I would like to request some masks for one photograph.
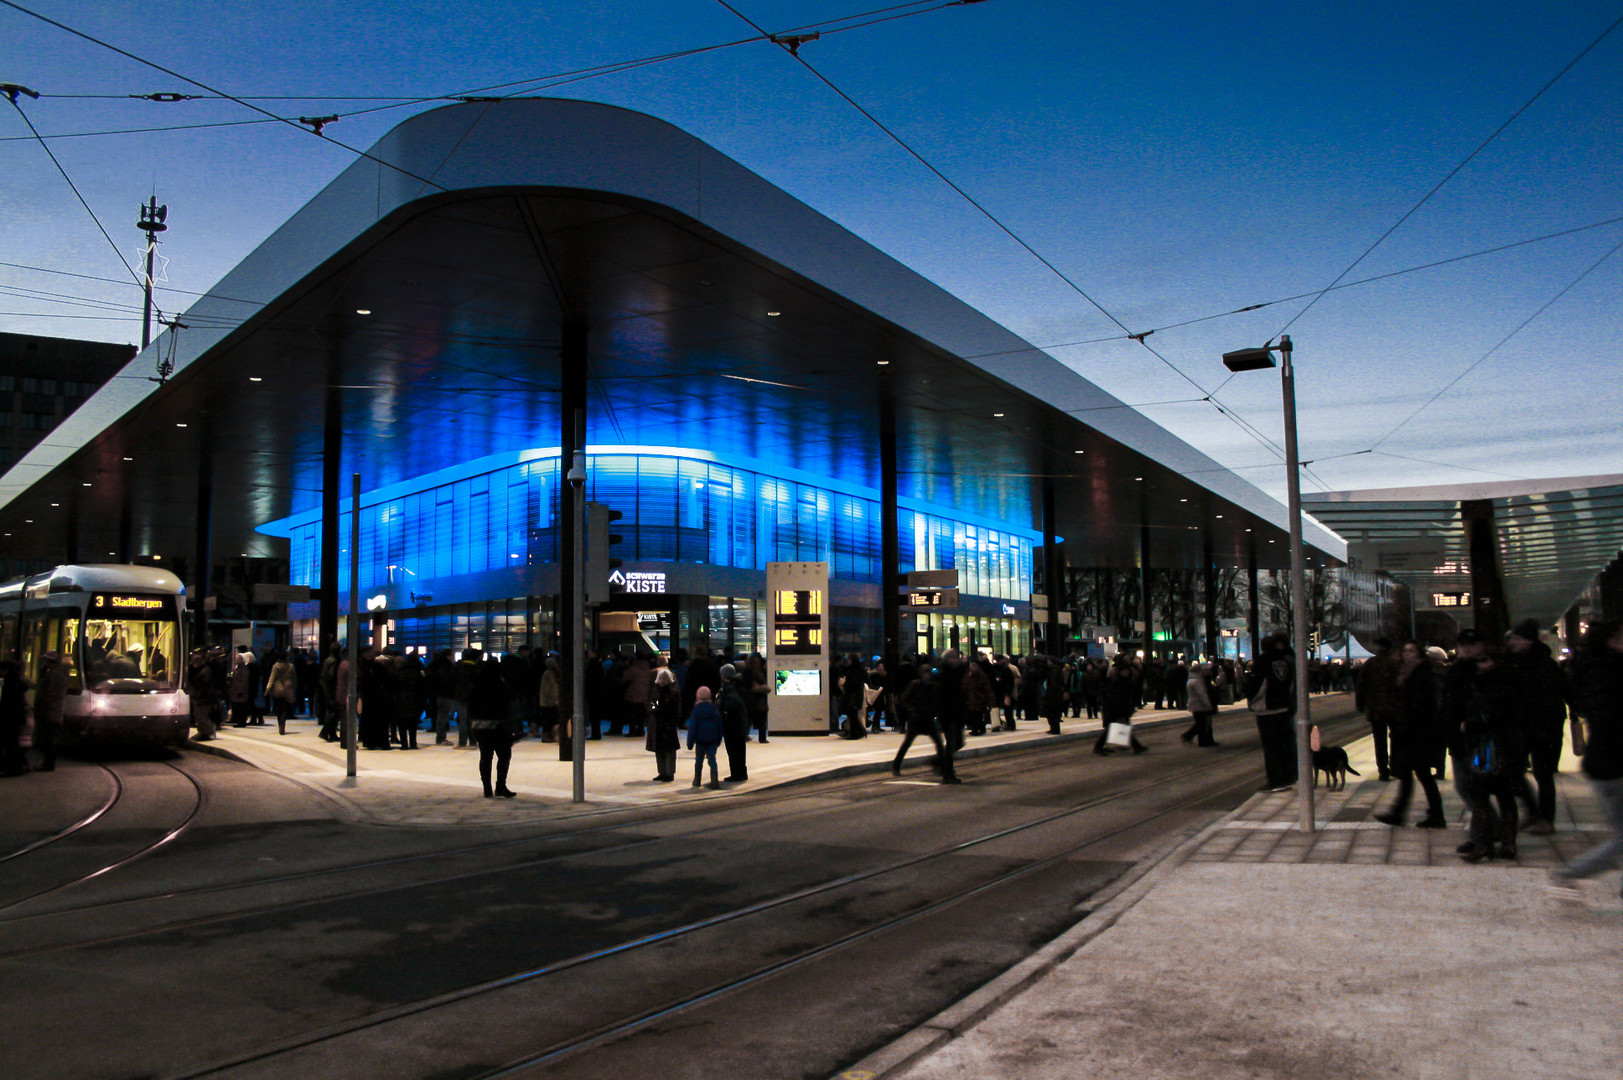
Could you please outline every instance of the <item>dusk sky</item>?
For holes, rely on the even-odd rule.
[[[140,258],[136,210],[153,192],[169,210],[165,312],[181,312],[391,126],[456,94],[543,94],[591,99],[647,112],[690,131],[1023,336],[1257,485],[1283,498],[1279,380],[1267,372],[1228,377],[1220,354],[1290,334],[1295,345],[1305,492],[1623,473],[1623,25],[1623,4],[1574,0],[1516,3],[1182,3],[1105,5],[1039,0],[887,5],[884,0],[728,0],[770,33],[888,20],[807,41],[794,59],[717,0],[332,3],[0,1],[1,79],[40,93],[0,102],[0,155],[6,182],[0,214],[0,330],[139,343],[141,292],[32,130],[30,121],[131,266]],[[210,90],[284,117],[337,115],[320,138]],[[547,77],[745,41],[582,79]],[[153,93],[203,95],[175,103],[129,97]]]

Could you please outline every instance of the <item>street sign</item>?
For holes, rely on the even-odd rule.
[[[906,584],[911,589],[955,588],[959,586],[959,574],[957,569],[945,570],[917,570],[908,572],[906,576]]]
[[[278,584],[254,583],[252,587],[252,602],[257,605],[265,605],[309,602],[312,598],[310,586]]]

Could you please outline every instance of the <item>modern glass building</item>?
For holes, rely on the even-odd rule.
[[[662,650],[703,642],[729,655],[765,649],[765,566],[774,561],[827,562],[830,566],[835,649],[870,656],[881,651],[879,492],[744,459],[724,462],[708,452],[668,447],[589,447],[586,498],[621,512],[614,553],[637,578],[638,591],[620,592],[603,610],[636,613],[645,633]],[[361,496],[359,584],[365,603],[388,614],[393,642],[415,649],[556,647],[559,498],[565,494],[556,447],[484,457]],[[960,583],[960,608],[914,616],[903,637],[921,651],[951,647],[1025,653],[1031,644],[1032,553],[1041,535],[1003,523],[971,519],[962,512],[903,498],[898,517],[901,571],[957,569]],[[292,584],[320,586],[320,512],[314,511],[268,524],[260,531],[289,540]],[[291,610],[293,643],[316,645],[315,611]],[[341,537],[351,536],[350,506],[341,506]]]

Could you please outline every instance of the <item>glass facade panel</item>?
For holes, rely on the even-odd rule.
[[[624,513],[614,530],[625,538],[621,557],[631,560],[699,563],[759,571],[772,561],[828,561],[836,580],[879,584],[881,508],[875,499],[676,454],[589,454],[589,498]],[[557,561],[556,500],[561,488],[556,457],[523,462],[421,491],[362,504],[361,585],[363,590]],[[958,569],[964,594],[1011,600],[1027,600],[1031,590],[1033,540],[1028,536],[906,507],[899,512],[899,570]],[[305,519],[290,528],[291,582],[320,585],[320,523]],[[349,518],[340,518],[340,590],[347,592]]]

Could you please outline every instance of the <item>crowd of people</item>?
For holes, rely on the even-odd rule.
[[[1398,782],[1395,798],[1376,819],[1395,828],[1404,825],[1416,785],[1428,804],[1416,827],[1447,828],[1439,785],[1452,773],[1455,790],[1470,808],[1470,830],[1457,849],[1462,859],[1473,863],[1516,858],[1519,832],[1545,836],[1555,831],[1558,765],[1568,737],[1605,809],[1615,834],[1583,858],[1557,873],[1552,884],[1560,890],[1615,863],[1623,852],[1623,642],[1623,623],[1593,623],[1579,648],[1564,664],[1556,659],[1532,619],[1514,626],[1502,643],[1486,641],[1472,628],[1460,631],[1452,658],[1439,647],[1377,639],[1374,656],[1358,670],[1355,701],[1370,723],[1379,780]]]
[[[1398,782],[1392,802],[1375,818],[1393,827],[1405,825],[1416,786],[1427,802],[1417,828],[1447,828],[1439,783],[1449,777],[1470,809],[1470,831],[1457,850],[1469,862],[1516,858],[1518,832],[1544,835],[1555,831],[1557,772],[1568,731],[1617,834],[1556,877],[1560,889],[1623,858],[1623,623],[1595,623],[1573,657],[1558,663],[1531,620],[1513,628],[1501,645],[1463,629],[1452,657],[1439,648],[1379,639],[1367,662],[1316,661],[1308,666],[1311,692],[1351,689],[1372,730],[1378,780]],[[1286,634],[1266,636],[1256,660],[1113,657],[941,653],[906,657],[894,667],[852,654],[836,660],[830,685],[830,733],[854,740],[888,729],[904,734],[891,768],[899,776],[915,740],[929,740],[942,783],[958,783],[954,759],[968,738],[1032,723],[1057,734],[1065,717],[1100,720],[1095,753],[1146,752],[1130,723],[1140,708],[1187,710],[1191,720],[1182,741],[1217,748],[1212,719],[1225,704],[1244,700],[1256,721],[1264,759],[1264,791],[1284,791],[1297,783],[1295,658]],[[571,711],[560,658],[523,647],[499,657],[474,647],[422,656],[367,646],[359,650],[355,736],[361,750],[416,750],[432,731],[434,744],[477,748],[485,796],[513,797],[507,783],[513,743],[526,737],[557,744],[562,760],[572,755]],[[588,653],[584,669],[588,739],[639,737],[654,758],[656,783],[674,782],[682,744],[695,754],[692,787],[711,786],[748,781],[747,744],[768,741],[770,688],[766,664],[758,652],[728,662],[700,644],[693,651]],[[197,740],[210,740],[220,727],[265,725],[270,712],[282,735],[295,714],[319,718],[321,739],[343,742],[353,679],[343,649],[270,651],[262,657],[241,646],[191,652],[187,680]],[[46,653],[35,686],[15,660],[0,660],[0,776],[31,770],[19,737],[30,719],[43,770],[54,768],[69,668],[56,653]]]

